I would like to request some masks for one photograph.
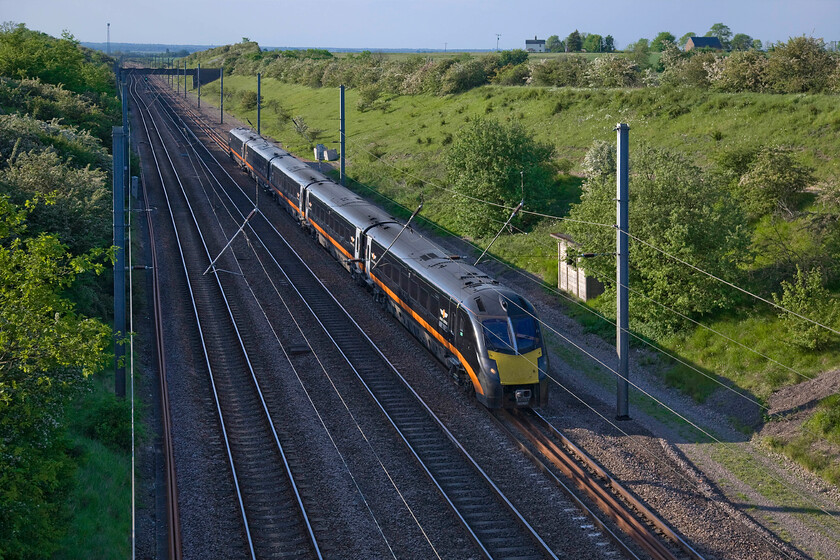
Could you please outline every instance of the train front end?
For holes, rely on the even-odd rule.
[[[538,318],[532,304],[512,291],[494,289],[486,292],[477,300],[478,308],[473,316],[478,342],[477,347],[482,373],[485,405],[491,408],[537,407],[547,405],[548,393],[548,357]]]

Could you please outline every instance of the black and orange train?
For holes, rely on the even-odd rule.
[[[527,300],[474,267],[447,255],[443,249],[398,221],[379,207],[363,199],[247,128],[234,128],[229,133],[230,156],[252,175],[263,188],[272,193],[286,210],[361,283],[367,285],[377,300],[385,304],[390,312],[439,359],[462,386],[475,392],[478,401],[490,408],[545,405],[548,397],[547,353],[534,308]]]

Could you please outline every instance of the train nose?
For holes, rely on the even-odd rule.
[[[517,389],[514,394],[517,406],[527,406],[530,401],[532,393],[530,389]]]

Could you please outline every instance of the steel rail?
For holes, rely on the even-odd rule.
[[[194,313],[210,378],[229,462],[237,494],[237,498],[245,529],[251,557],[256,558],[253,539],[233,456],[222,409],[204,334],[193,291],[186,262],[172,208],[172,204],[161,175],[161,181],[170,211],[170,215],[190,294]],[[306,528],[309,542],[317,558],[322,558],[316,539],[288,462],[276,431],[274,422],[267,408],[262,391],[256,379],[251,362],[235,320],[234,315],[218,274],[213,274],[221,295],[244,358],[247,364],[270,428],[274,437],[275,443],[281,456],[286,474],[297,503],[300,514]],[[178,173],[163,140],[155,126],[157,135],[178,182],[204,250],[209,260],[209,252],[198,222]],[[158,172],[160,174],[159,162],[151,141],[151,137],[145,117],[141,115]],[[144,103],[150,118],[153,122],[150,106]]]
[[[693,560],[704,560],[703,556],[698,552],[663,520],[651,511],[638,499],[611,476],[598,464],[564,435],[538,412],[531,410],[533,417],[527,420],[538,429],[544,430],[559,441],[562,446],[568,449],[568,455],[584,464],[586,468],[591,471],[602,480],[609,489],[617,494],[636,511],[646,521],[651,524],[666,537],[676,544]]]
[[[282,460],[285,473],[297,505],[297,510],[307,530],[307,538],[316,557],[321,559],[322,555],[292,471],[285,451],[280,441],[275,422],[268,408],[263,390],[258,380],[249,354],[247,350],[229,300],[218,273],[215,271],[214,275],[228,315],[243,357],[247,365],[249,373],[260,401],[264,415],[273,437],[276,448]],[[212,256],[199,224],[193,208],[170,154],[166,149],[159,131],[156,126],[156,131],[164,147],[167,157],[174,171],[180,188],[198,234],[207,259],[212,261]]]
[[[172,435],[172,422],[165,362],[165,342],[163,334],[163,319],[160,290],[158,258],[152,217],[144,177],[141,173],[141,179],[151,258],[153,320],[156,345],[156,358],[160,389],[166,492],[167,525],[169,558],[173,560],[180,560],[183,555],[178,504],[177,475],[175,468],[174,449]]]

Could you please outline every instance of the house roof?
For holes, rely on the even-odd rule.
[[[547,41],[543,40],[532,40],[528,39],[530,40],[526,40],[526,44],[543,44]]]
[[[689,41],[693,46],[695,48],[705,48],[722,49],[723,47],[721,43],[719,38],[715,37],[690,37]]]

